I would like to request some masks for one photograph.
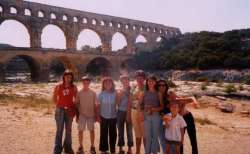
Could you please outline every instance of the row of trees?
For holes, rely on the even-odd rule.
[[[242,69],[250,67],[250,29],[244,29],[242,30],[238,30],[228,31],[223,33],[211,32],[207,32],[205,31],[197,33],[187,33],[177,38],[163,39],[159,47],[150,52],[148,52],[141,50],[136,54],[133,60],[133,67],[135,63],[137,67],[148,70],[175,69],[206,69],[229,68]]]

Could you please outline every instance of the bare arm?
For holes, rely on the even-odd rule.
[[[181,142],[183,145],[184,137],[184,128],[181,128]]]

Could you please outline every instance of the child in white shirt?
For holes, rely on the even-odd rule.
[[[166,128],[165,132],[166,144],[167,142],[166,149],[166,154],[179,154],[180,152],[180,145],[184,144],[183,143],[184,133],[184,128],[186,127],[186,123],[181,115],[178,114],[180,109],[179,106],[179,102],[176,100],[170,102],[170,109],[171,113],[168,114],[163,117],[165,124]]]

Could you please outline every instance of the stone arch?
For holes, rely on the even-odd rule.
[[[165,37],[159,36],[158,36],[155,41],[157,42],[161,42],[164,38]]]
[[[31,9],[25,8],[24,11],[24,15],[27,16],[31,16],[32,14]]]
[[[16,81],[13,77],[16,77],[17,81],[27,82],[31,81],[36,82],[38,81],[40,73],[40,65],[38,61],[34,58],[32,56],[24,55],[17,55],[10,58],[9,59],[5,64],[5,81]],[[20,79],[17,78],[20,77]],[[13,76],[11,75],[14,74]]]
[[[0,13],[4,11],[4,10],[1,4],[0,6]]]
[[[86,66],[86,73],[89,74],[96,76],[98,75],[103,76],[107,76],[111,75],[111,71],[113,67],[111,62],[107,59],[103,57],[97,57],[92,59],[91,59]]]
[[[2,37],[0,37],[0,41],[1,43],[6,42],[8,44],[17,45],[15,46],[22,47],[29,47],[31,46],[30,39],[31,35],[29,27],[22,22],[22,21],[16,19],[8,18],[10,19],[3,20],[1,24],[0,22],[0,32]],[[13,32],[13,29],[15,29],[15,37],[13,37],[12,35],[8,35]],[[9,31],[5,29],[9,27],[9,26],[13,28],[9,28]],[[2,27],[6,25],[3,24],[7,24],[6,27]],[[6,39],[8,39],[7,42],[6,41]],[[1,29],[4,28],[4,30]],[[19,27],[16,27],[17,26]],[[18,42],[20,43],[17,43]]]
[[[66,37],[65,33],[60,26],[58,26],[53,24],[49,24],[45,26],[42,29],[41,40],[43,49],[44,48],[51,48],[66,49]],[[59,38],[60,44],[59,42],[55,42],[56,40],[54,39]],[[49,37],[52,35],[50,34],[53,34],[53,38]],[[47,32],[46,30],[48,30],[48,34]],[[54,33],[55,32],[57,33]],[[55,43],[57,44],[54,44]],[[63,45],[60,45],[61,44]]]
[[[44,18],[45,14],[44,11],[39,10],[37,13],[37,16],[40,18]]]
[[[92,29],[88,28],[87,29],[83,29],[79,34],[77,38],[77,49],[79,50],[83,50],[84,46],[85,47],[87,48],[84,50],[88,50],[88,48],[91,50],[93,50],[101,52],[102,41],[99,32],[96,31]],[[83,41],[86,44],[82,44]],[[92,49],[92,48],[96,48],[97,49]],[[95,39],[95,41],[92,40]]]
[[[139,34],[136,38],[136,42],[134,43],[147,43],[148,42],[147,37],[141,34]]]
[[[122,50],[128,46],[128,40],[125,34],[124,34],[120,32],[117,32],[113,34],[112,39],[111,45],[112,47],[112,51],[115,51]]]
[[[133,59],[125,59],[127,60],[123,60],[121,63],[120,68],[120,73],[122,74],[126,74],[127,72],[127,74],[131,71],[132,71],[135,66],[134,61]]]
[[[9,10],[11,14],[18,14],[18,11],[16,7],[14,6],[10,6],[10,10]]]
[[[78,72],[76,68],[73,64],[71,60],[68,57],[64,56],[59,56],[61,57],[56,57],[52,59],[51,60],[49,66],[49,77],[50,81],[57,81],[61,79],[61,77],[66,69],[72,70],[75,74],[76,76]]]

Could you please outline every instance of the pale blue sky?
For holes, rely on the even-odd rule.
[[[250,28],[250,0],[26,0],[29,1],[64,7],[69,8],[103,14],[147,21],[177,27],[184,33],[187,32],[193,32],[206,30],[207,31],[216,31],[221,32],[234,29]],[[25,28],[10,21],[8,22],[4,22],[0,27],[0,42],[11,44],[17,46],[29,46],[29,39]],[[48,26],[44,31],[42,41],[43,47],[65,48],[65,39],[62,32],[58,33],[59,29],[54,26]],[[94,47],[100,45],[100,41],[94,37],[97,37],[95,33],[84,33],[79,38],[77,43],[78,47],[88,44]],[[121,48],[127,43],[122,40],[126,40],[117,34],[117,39],[113,39],[113,49],[117,49]],[[14,32],[17,34],[14,38],[10,35]]]
[[[250,0],[27,0],[30,1],[65,7],[70,8],[111,15],[130,18],[165,24],[166,25],[175,26],[180,28],[182,32],[191,32],[204,30],[213,31],[217,31],[221,32],[227,30],[235,29],[244,28],[250,27]]]

